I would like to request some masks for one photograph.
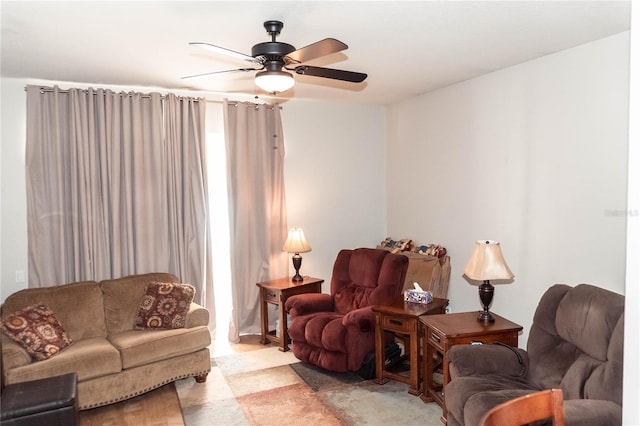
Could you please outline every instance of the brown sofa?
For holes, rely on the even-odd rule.
[[[536,310],[527,345],[527,351],[496,345],[459,345],[453,347],[446,353],[450,366],[451,381],[445,386],[445,400],[448,424],[454,426],[464,425],[475,426],[484,414],[496,405],[520,396],[546,389],[562,388],[564,399],[565,421],[567,426],[593,426],[620,425],[622,420],[623,337],[624,327],[624,296],[592,285],[582,284],[575,287],[559,284],[548,289],[542,297]]]
[[[192,376],[203,382],[212,367],[208,347],[211,341],[208,328],[209,312],[193,302],[190,307],[184,328],[167,330],[134,330],[136,314],[147,285],[151,281],[176,283],[180,280],[172,274],[153,273],[97,282],[80,282],[50,287],[21,290],[9,296],[1,307],[0,315],[2,319],[30,305],[45,304],[52,310],[73,343],[63,351],[45,361],[34,361],[21,346],[2,334],[2,378],[5,385],[76,372],[78,377],[78,404],[80,411],[128,399],[176,380]]]

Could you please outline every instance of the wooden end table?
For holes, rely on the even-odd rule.
[[[297,282],[292,282],[291,277],[287,277],[268,281],[260,282],[256,284],[260,289],[261,336],[260,343],[265,344],[272,342],[280,345],[279,350],[284,352],[289,350],[288,345],[290,341],[288,334],[287,314],[285,311],[285,303],[288,297],[298,294],[311,293],[321,293],[321,287],[324,280],[316,278],[305,277],[303,281]],[[279,315],[279,338],[276,334],[276,330],[269,330],[268,304],[278,305]]]
[[[484,323],[477,320],[478,312],[464,312],[444,315],[426,315],[419,318],[424,330],[425,355],[423,362],[423,393],[420,397],[426,402],[437,402],[443,409],[442,422],[446,424],[445,391],[446,384],[450,382],[449,366],[445,355],[451,346],[461,344],[482,344],[500,342],[514,347],[518,346],[518,334],[523,328],[519,325],[508,320],[494,313],[495,323]],[[442,357],[443,371],[443,385],[436,385],[433,379],[434,356]]]
[[[419,319],[420,315],[443,314],[448,304],[448,299],[434,298],[432,302],[427,304],[405,302],[401,296],[389,305],[376,305],[371,308],[376,316],[375,339],[376,363],[376,376],[375,383],[384,384],[390,379],[409,384],[409,393],[418,396],[421,392],[421,368],[420,355],[421,351],[419,325]],[[409,359],[409,376],[385,370],[386,357],[384,332],[392,332],[405,342],[405,352],[403,356]]]

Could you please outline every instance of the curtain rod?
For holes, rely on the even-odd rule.
[[[233,106],[236,107],[241,104],[248,104],[249,106],[253,106],[257,109],[258,107],[262,105],[266,105],[269,109],[273,109],[277,107],[278,109],[283,110],[282,106],[276,103],[277,104],[257,104],[252,102],[246,101],[227,101],[228,104]],[[224,103],[223,101],[207,100],[205,101],[207,102],[216,103],[220,103],[220,104]]]
[[[117,92],[112,90],[112,92],[117,94],[122,95],[130,96],[139,93],[132,91],[128,92],[122,91]],[[48,93],[56,91],[52,88],[48,87],[39,87],[40,93]],[[60,89],[56,90],[60,93],[69,93],[71,90]],[[143,98],[151,98],[151,95],[147,94],[139,94]],[[90,91],[87,89],[76,89],[84,93],[88,93]],[[188,98],[185,96],[177,96],[178,99],[182,100],[184,98]],[[160,95],[160,99],[165,99],[165,95]],[[191,98],[196,101],[200,101],[200,98]],[[98,90],[111,90],[109,89],[95,89]],[[97,92],[92,94],[97,95]],[[25,87],[25,91],[28,89]]]
[[[259,106],[259,104],[254,103],[250,102],[232,101],[227,101],[228,104],[238,107],[237,106],[242,103],[246,103],[252,105]],[[223,104],[224,101],[215,100],[211,100],[204,98],[191,98],[198,102],[203,99],[206,102]],[[54,92],[54,89],[50,87],[40,87],[39,89],[41,93],[46,93]],[[133,91],[127,92],[121,91],[119,92],[113,92],[121,95],[125,95],[130,96],[137,93]],[[69,93],[71,90],[59,89],[58,90],[59,93]],[[150,94],[140,94],[142,98],[151,98]],[[86,93],[88,93],[88,89],[76,89]],[[176,96],[181,100],[187,96]],[[160,95],[160,99],[165,99],[165,95]],[[27,86],[23,89],[27,92]],[[282,106],[278,106],[280,110],[282,110]],[[111,90],[109,89],[98,89],[101,90]],[[95,96],[98,93],[94,93]],[[270,105],[273,107],[275,105]]]

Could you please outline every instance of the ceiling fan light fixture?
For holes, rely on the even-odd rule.
[[[262,71],[256,74],[255,79],[255,84],[266,92],[273,93],[283,92],[288,90],[294,86],[295,81],[290,73],[283,71],[270,70],[272,71]]]

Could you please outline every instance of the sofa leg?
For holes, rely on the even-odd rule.
[[[195,381],[198,383],[203,383],[206,381],[208,373],[205,373],[200,375],[194,376]]]

